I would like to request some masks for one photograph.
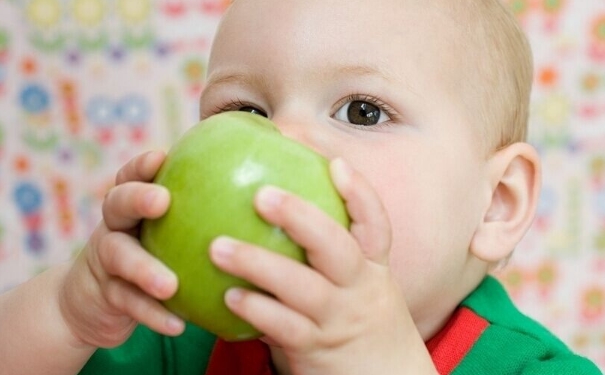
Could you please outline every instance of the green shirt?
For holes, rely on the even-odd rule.
[[[177,337],[169,337],[157,334],[144,326],[139,325],[129,339],[119,347],[111,349],[98,349],[81,371],[79,375],[200,375],[204,374],[216,337],[194,325],[188,324],[184,333]]]
[[[542,375],[547,374],[598,375],[602,373],[592,362],[571,352],[563,343],[542,326],[518,311],[499,282],[491,277],[487,277],[478,288],[463,301],[446,327],[426,344],[441,375],[479,375]],[[80,375],[205,375],[216,337],[192,325],[188,325],[184,334],[175,338],[161,336],[144,327],[140,326],[126,343],[116,349],[100,349],[92,356]],[[244,364],[245,373],[229,374],[223,375],[259,375]],[[233,362],[246,360],[223,354],[217,357]],[[261,359],[259,363],[268,362],[270,358]]]

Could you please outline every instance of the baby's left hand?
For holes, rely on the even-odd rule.
[[[408,311],[402,291],[390,273],[388,263],[391,235],[389,219],[378,197],[367,181],[339,158],[331,163],[332,177],[338,190],[345,201],[352,223],[349,231],[313,205],[293,195],[272,187],[262,188],[255,200],[256,210],[269,222],[280,227],[296,242],[305,249],[311,267],[261,248],[227,238],[219,238],[211,245],[211,253],[214,263],[228,273],[244,278],[272,295],[234,288],[226,293],[226,302],[232,311],[266,334],[285,354],[291,373],[299,375],[318,374],[437,374],[432,361]]]

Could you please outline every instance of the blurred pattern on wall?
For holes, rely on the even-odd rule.
[[[530,130],[530,140],[538,149],[543,159],[543,187],[537,218],[529,234],[518,248],[511,262],[500,274],[512,295],[522,309],[548,326],[574,348],[597,362],[605,370],[605,2],[597,0],[507,0],[527,32],[534,51],[535,73]]]
[[[7,290],[52,265],[66,260],[80,249],[100,218],[100,204],[120,165],[138,153],[153,148],[165,148],[198,119],[198,105],[210,43],[219,18],[230,1],[224,0],[0,0],[0,291]],[[605,370],[605,3],[601,0],[507,0],[528,33],[535,55],[535,87],[533,95],[530,140],[539,150],[544,161],[544,184],[538,215],[533,227],[508,266],[497,273],[522,309],[551,328],[573,348],[595,360]]]

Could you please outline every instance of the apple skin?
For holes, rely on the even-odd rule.
[[[142,221],[140,239],[144,248],[162,261],[177,274],[179,286],[175,296],[164,303],[167,308],[183,318],[228,341],[236,341],[257,338],[262,334],[230,311],[224,303],[224,294],[231,286],[259,290],[246,281],[222,272],[209,259],[209,245],[217,236],[225,235],[266,248],[302,262],[306,262],[304,250],[290,239],[282,230],[267,223],[256,212],[253,206],[253,198],[260,187],[269,184],[277,186],[296,194],[319,207],[344,226],[348,228],[349,220],[344,203],[332,183],[327,160],[307,147],[283,136],[271,121],[261,116],[244,112],[226,112],[208,118],[189,129],[171,148],[154,181],[166,187],[171,192],[171,204],[166,214],[158,219]]]

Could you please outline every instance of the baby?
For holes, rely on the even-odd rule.
[[[515,309],[498,282],[487,274],[492,268],[507,259],[532,223],[540,189],[540,164],[536,151],[525,141],[532,72],[530,48],[514,19],[497,0],[235,0],[218,29],[209,62],[207,85],[201,98],[201,118],[225,111],[247,111],[272,119],[285,135],[304,144],[330,159],[332,177],[353,221],[348,231],[310,204],[271,185],[258,190],[254,208],[265,220],[280,227],[306,250],[311,268],[233,238],[219,237],[209,249],[213,261],[220,269],[253,282],[270,295],[232,288],[224,297],[230,309],[266,334],[260,341],[225,343],[169,313],[159,302],[176,293],[177,276],[142,249],[136,238],[140,219],[160,217],[168,208],[170,197],[165,189],[151,183],[165,155],[157,151],[137,157],[121,169],[103,204],[103,219],[76,261],[50,270],[0,297],[0,373],[5,374],[281,374],[600,374],[591,362],[570,352],[559,340]]]

